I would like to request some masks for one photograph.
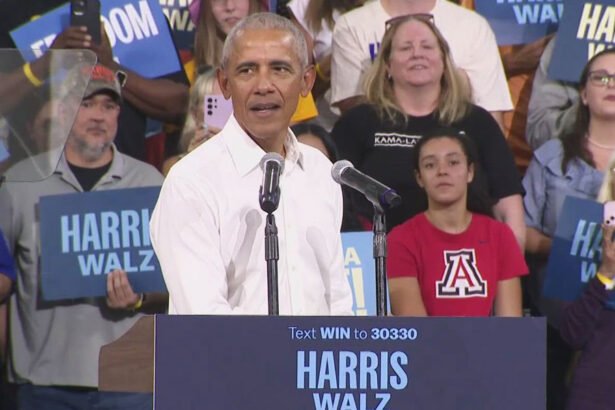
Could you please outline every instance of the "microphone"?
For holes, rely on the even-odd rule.
[[[260,162],[260,167],[263,171],[263,181],[259,191],[259,200],[261,209],[269,214],[273,213],[277,208],[279,204],[280,194],[279,182],[284,166],[284,158],[278,153],[271,152],[264,155]]]
[[[341,160],[333,164],[331,172],[333,179],[339,184],[348,186],[362,193],[373,205],[379,209],[384,210],[397,206],[401,204],[402,198],[394,190],[356,169],[350,161],[346,160]]]

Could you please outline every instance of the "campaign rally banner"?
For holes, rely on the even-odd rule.
[[[543,290],[544,295],[551,298],[567,301],[573,301],[580,295],[587,284],[596,274],[600,265],[602,254],[602,235],[603,205],[595,201],[567,196],[565,200],[557,225],[551,248]]]
[[[348,233],[342,233],[342,239],[344,258],[344,263],[347,276],[353,292],[353,310],[356,316],[374,316],[377,314],[376,303],[376,292],[375,269],[373,254],[373,232],[350,232]]]
[[[552,58],[548,70],[549,77],[556,80],[578,82],[583,68],[589,59],[594,55],[607,48],[612,48],[615,44],[615,0],[597,0],[593,1],[571,0],[566,0],[564,13],[557,36]]]
[[[159,263],[150,242],[149,225],[150,217],[159,194],[159,186],[47,196],[40,199],[41,277],[43,298],[49,300],[106,296],[106,274],[116,269],[123,269],[126,273],[135,292],[166,292]]]
[[[194,43],[194,39],[196,27],[191,18],[189,7],[193,0],[159,0],[162,11],[167,18],[173,32],[177,47],[180,50],[192,50]]]
[[[155,315],[155,334],[154,409],[198,410],[196,409],[345,410],[455,409],[462,410],[545,410],[545,347],[546,327],[545,318],[454,318],[241,316]]]
[[[475,0],[475,10],[486,18],[495,34],[498,45],[513,45],[530,43],[556,31],[564,10],[564,0],[551,0],[547,1],[531,0]]]
[[[103,23],[113,51],[114,58],[117,62],[147,78],[155,78],[180,70],[181,66],[174,45],[172,36],[158,0],[101,0],[101,18]],[[44,15],[21,26],[11,32],[11,37],[27,61],[32,61],[42,55],[49,47],[57,35],[69,26],[69,3],[50,11]]]

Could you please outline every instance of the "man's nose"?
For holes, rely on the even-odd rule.
[[[258,75],[257,92],[262,94],[263,93],[270,93],[273,89],[273,83],[271,79],[271,72],[268,70],[261,70]]]

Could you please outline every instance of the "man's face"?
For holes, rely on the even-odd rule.
[[[254,141],[266,151],[276,150],[285,140],[290,120],[297,107],[299,96],[307,96],[313,84],[315,77],[314,70],[310,68],[303,69],[293,46],[291,34],[278,30],[260,29],[258,30],[246,30],[238,36],[226,67],[218,72],[219,83],[225,98],[232,98],[234,114],[241,127],[249,134]]]
[[[86,161],[98,159],[108,150],[116,135],[117,131],[118,118],[120,110],[118,102],[110,95],[103,93],[99,93],[83,100],[77,113],[68,141],[71,148],[76,154],[82,156]]]

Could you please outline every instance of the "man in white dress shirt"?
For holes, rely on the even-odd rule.
[[[275,213],[280,245],[279,274],[279,312],[283,315],[351,315],[352,298],[349,284],[345,275],[339,230],[342,216],[341,188],[330,178],[331,163],[320,152],[298,142],[288,127],[300,95],[306,96],[313,85],[316,72],[308,63],[307,47],[301,32],[286,19],[269,13],[258,13],[250,16],[235,26],[226,39],[218,80],[226,98],[232,98],[234,114],[221,132],[174,165],[164,184],[151,221],[151,236],[170,295],[169,311],[176,314],[267,314],[267,278],[264,251],[264,231],[266,214],[259,207],[259,190],[263,174],[258,164],[266,152],[277,152],[285,158],[284,170],[280,179],[281,196],[279,206]]]

